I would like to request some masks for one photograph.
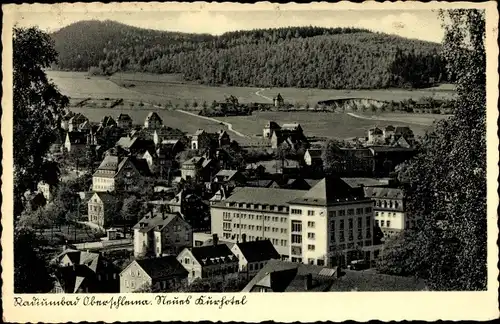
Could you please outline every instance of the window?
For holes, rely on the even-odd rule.
[[[291,250],[291,254],[294,255],[301,255],[302,253],[302,248],[299,246],[292,246]]]
[[[314,265],[314,259],[313,258],[309,258],[308,260],[308,264],[313,265]]]
[[[350,215],[354,215],[354,209],[350,208],[352,209],[348,209],[347,211],[347,215],[352,216]]]
[[[349,229],[353,229],[353,219],[349,219],[348,222]]]
[[[366,227],[369,227],[371,222],[371,217],[366,217]]]
[[[344,229],[344,224],[345,226],[344,221],[345,220],[340,220],[340,230],[343,231]]]
[[[308,239],[315,239],[315,233],[308,233]]]
[[[308,250],[310,251],[314,251],[315,249],[315,245],[308,245]]]
[[[340,242],[344,242],[345,240],[345,238],[344,231],[342,231],[340,232],[340,236],[339,240]]]
[[[366,238],[371,238],[371,229],[372,228],[368,227],[366,229]]]
[[[186,257],[185,259],[184,257],[184,263],[186,264],[190,264],[190,259]]]
[[[123,281],[125,282],[125,287],[128,288],[129,288],[129,284],[128,280]]]
[[[322,259],[318,259],[317,261],[317,265],[320,266],[324,266],[325,264],[324,260]]]
[[[385,221],[383,220],[380,221],[380,226],[383,227],[385,226]]]
[[[293,233],[291,237],[292,243],[293,244],[301,244],[302,242],[302,236],[300,235],[294,234]]]
[[[131,281],[131,288],[135,288],[135,282],[133,281]]]
[[[358,233],[357,237],[359,241],[360,240],[363,238],[362,233],[362,229],[360,226],[358,229]]]
[[[315,222],[311,221],[308,221],[308,227],[310,228],[314,228],[315,226]]]
[[[339,216],[345,216],[346,214],[345,210],[339,210],[338,213]]]
[[[231,223],[225,222],[223,222],[223,230],[230,231],[231,231]]]
[[[328,215],[330,216],[328,217],[336,217],[336,211],[329,211]]]
[[[302,214],[302,210],[300,209],[291,209],[291,214],[296,214],[300,215]]]
[[[390,227],[391,221],[387,220],[387,227]]]
[[[359,217],[357,219],[357,227],[360,228],[362,227],[362,219],[363,218]]]
[[[353,241],[354,240],[353,231],[354,230],[349,230],[349,241]]]
[[[314,210],[308,210],[308,216],[314,216],[315,213]]]
[[[360,215],[363,214],[363,208],[356,208],[356,215]]]
[[[372,207],[365,207],[365,213],[372,213]]]
[[[140,277],[141,275],[139,269],[137,272],[137,277]]]
[[[302,222],[300,221],[292,221],[292,232],[298,232],[300,233],[302,229]]]

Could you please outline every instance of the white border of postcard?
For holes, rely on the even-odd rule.
[[[497,189],[498,169],[497,105],[498,89],[497,59],[498,55],[497,34],[498,15],[495,2],[477,3],[458,2],[452,3],[421,3],[412,1],[404,3],[378,3],[370,2],[359,4],[344,2],[337,3],[285,4],[258,3],[245,5],[229,3],[117,3],[65,4],[3,5],[4,16],[2,40],[3,44],[3,85],[4,95],[2,99],[3,114],[2,119],[3,157],[2,192],[3,197],[2,212],[3,283],[2,298],[5,321],[9,322],[148,321],[196,321],[201,320],[257,322],[267,320],[283,322],[300,322],[354,320],[358,321],[379,320],[459,320],[463,319],[480,320],[497,318],[499,314],[497,297],[498,285],[497,213],[498,199]],[[15,306],[15,296],[13,292],[13,233],[12,206],[13,197],[12,186],[13,151],[12,143],[12,30],[14,13],[21,11],[55,11],[60,15],[70,11],[84,11],[90,13],[94,11],[185,10],[235,11],[264,10],[329,10],[364,9],[385,10],[457,8],[486,8],[487,52],[487,120],[488,256],[488,290],[483,292],[402,292],[304,293],[268,294],[262,293],[240,294],[191,294],[190,304],[181,305],[178,301],[187,299],[188,294],[168,294],[166,298],[172,302],[162,305],[158,305],[154,294],[66,295],[53,294],[39,295],[22,295],[24,300],[35,301],[34,306],[26,307]],[[195,304],[194,300],[202,295],[207,300],[228,299],[243,300],[245,304],[220,306]],[[49,306],[49,302],[60,301],[63,296],[66,302],[75,302],[78,297],[78,306]],[[84,305],[93,297],[101,301],[108,301],[107,306]],[[124,305],[124,300],[129,302],[143,300],[147,305]]]

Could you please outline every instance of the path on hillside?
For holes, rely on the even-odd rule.
[[[264,95],[260,94],[260,92],[265,90],[267,89],[263,88],[255,92],[255,95],[259,96],[263,98],[272,102],[273,102],[273,99]]]
[[[430,124],[428,123],[421,123],[413,121],[402,120],[387,118],[376,117],[372,116],[370,117],[358,115],[354,113],[350,112],[346,113],[352,117],[365,120],[381,121],[385,121],[397,123],[402,123],[413,124],[423,126],[430,126]]]
[[[178,109],[176,111],[190,115],[196,117],[207,120],[215,122],[221,124],[223,124],[228,127],[228,130],[232,132],[241,137],[248,138],[246,135],[233,129],[233,125],[230,123],[224,121],[218,120],[214,118],[203,116],[186,111]]]

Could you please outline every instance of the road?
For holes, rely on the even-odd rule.
[[[375,117],[372,116],[372,117],[361,116],[351,112],[348,112],[347,114],[352,117],[360,119],[378,121],[385,121],[397,123],[402,122],[402,123],[413,124],[423,126],[429,126],[429,123],[420,123],[413,121],[407,120],[409,121],[404,121],[396,119],[387,118]]]
[[[261,89],[256,92],[255,91],[255,95],[259,96],[263,98],[272,102],[273,102],[273,98],[268,97],[264,95],[260,94],[260,92],[265,90],[267,89],[263,88]]]
[[[203,116],[179,109],[175,111],[177,111],[186,114],[203,119],[215,122],[221,124],[225,124],[223,125],[227,126],[228,130],[234,133],[239,136],[244,138],[248,138],[248,136],[244,134],[233,129],[233,125],[230,123],[224,121],[218,120],[214,118]]]

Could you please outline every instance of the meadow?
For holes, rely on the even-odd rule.
[[[446,98],[454,95],[450,88],[426,90],[362,90],[364,91],[277,88],[273,89],[262,89],[247,87],[212,87],[190,83],[184,83],[179,75],[157,75],[141,73],[120,73],[111,77],[95,76],[89,77],[85,72],[71,72],[47,71],[48,76],[56,83],[62,93],[72,98],[72,104],[87,98],[92,98],[85,107],[71,107],[73,111],[80,112],[96,123],[105,115],[116,117],[122,112],[130,114],[136,124],[142,124],[148,113],[153,110],[158,112],[166,126],[180,129],[188,133],[192,133],[201,128],[211,132],[227,128],[218,122],[204,119],[170,109],[165,109],[165,105],[169,102],[183,110],[186,102],[192,104],[195,100],[200,106],[205,101],[210,104],[213,100],[223,100],[225,96],[234,95],[242,102],[269,102],[276,93],[281,93],[286,101],[313,104],[319,100],[338,98],[371,98],[379,100],[399,100],[411,98],[416,99],[423,96],[433,96],[437,98]],[[309,112],[256,112],[249,116],[223,117],[215,119],[231,123],[234,129],[248,136],[244,138],[230,132],[231,137],[243,144],[260,140],[263,126],[270,120],[280,123],[299,122],[308,136],[339,138],[348,138],[364,136],[368,128],[377,125],[381,127],[391,124],[411,127],[417,135],[423,135],[435,119],[445,118],[445,115],[411,114],[387,112],[374,113],[368,112],[355,112],[356,117],[345,113]],[[119,98],[124,99],[124,103],[111,109],[105,101]],[[159,104],[163,107],[154,107]]]
[[[274,121],[279,124],[296,122],[300,123],[306,135],[320,137],[337,138],[341,139],[366,136],[367,130],[373,126],[384,127],[388,125],[399,126],[408,126],[413,130],[416,135],[424,135],[426,130],[428,130],[432,124],[433,119],[427,118],[424,123],[418,124],[401,120],[377,120],[357,118],[347,114],[338,112],[337,113],[319,112],[315,113],[309,112],[255,112],[250,116],[226,117],[218,119],[231,123],[234,129],[239,131],[249,136],[261,136],[263,128],[268,121]],[[389,112],[384,118],[390,118]]]

